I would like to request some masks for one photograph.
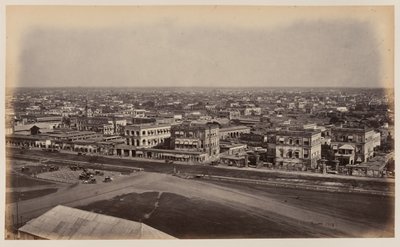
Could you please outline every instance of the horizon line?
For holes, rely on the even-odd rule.
[[[237,89],[256,88],[302,88],[306,89],[313,88],[341,88],[364,89],[394,89],[394,87],[377,87],[379,86],[374,87],[346,86],[194,86],[196,87],[188,86],[19,86],[15,87],[11,86],[5,86],[6,89],[13,89],[36,88],[111,88],[115,89],[122,88],[138,88],[142,89],[151,88],[151,89],[158,88],[188,88],[186,89],[193,88],[233,88]]]

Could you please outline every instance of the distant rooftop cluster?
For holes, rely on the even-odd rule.
[[[7,96],[7,144],[31,148],[38,148],[126,158],[154,159],[195,164],[207,164],[301,171],[327,172],[329,170],[344,174],[352,174],[351,167],[345,167],[372,161],[378,152],[389,152],[393,149],[394,119],[392,91],[384,89],[296,88],[145,88],[46,88],[30,90],[20,88]],[[383,176],[383,170],[378,175]]]

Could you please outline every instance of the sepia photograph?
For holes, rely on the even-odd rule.
[[[147,240],[295,239],[395,238],[395,42],[395,7],[390,5],[307,5],[26,5],[5,5],[4,163],[4,240],[11,242],[22,240]]]

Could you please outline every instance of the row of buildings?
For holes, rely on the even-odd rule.
[[[301,127],[291,128],[267,129],[260,131],[254,131],[251,126],[237,125],[222,126],[217,122],[200,123],[195,121],[185,121],[181,123],[168,124],[151,122],[138,124],[120,125],[120,135],[105,135],[99,132],[82,129],[75,130],[58,128],[41,132],[40,128],[35,125],[30,128],[31,133],[18,134],[18,131],[6,136],[7,144],[21,146],[47,148],[116,156],[138,158],[172,160],[193,163],[206,163],[242,166],[271,167],[290,170],[314,170],[320,168],[322,163],[337,169],[335,165],[340,166],[353,165],[368,161],[373,157],[381,139],[380,133],[370,129],[360,129],[336,127],[332,125],[326,126],[321,126],[314,124],[308,124]]]

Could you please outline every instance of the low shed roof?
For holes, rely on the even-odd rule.
[[[24,232],[41,238],[53,240],[73,240],[96,239],[170,239],[174,237],[142,223],[86,211],[69,207],[58,205],[37,218],[30,221],[19,229],[20,232]]]

